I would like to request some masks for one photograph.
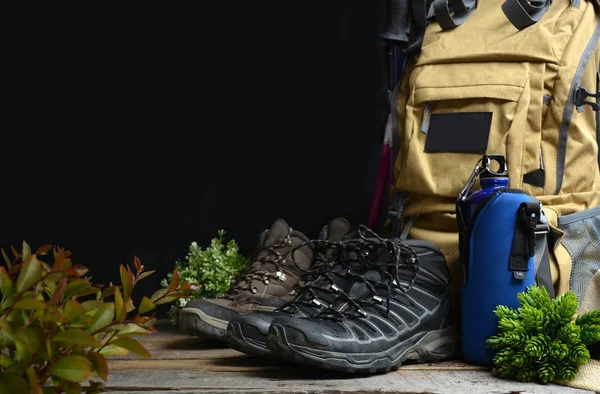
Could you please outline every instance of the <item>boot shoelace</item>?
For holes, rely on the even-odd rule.
[[[299,303],[319,308],[318,313],[314,316],[333,318],[337,320],[343,320],[349,317],[367,317],[363,307],[383,303],[384,299],[378,295],[378,288],[384,290],[386,303],[385,310],[389,314],[389,302],[393,287],[402,293],[406,293],[412,289],[416,278],[419,267],[417,254],[411,248],[398,244],[392,240],[383,238],[362,224],[359,228],[359,239],[347,241],[345,247],[356,252],[360,268],[356,270],[346,265],[347,270],[339,274],[330,270],[321,276],[329,281],[329,286],[322,286],[315,281],[306,288],[292,303]],[[352,283],[359,281],[365,284],[370,293],[359,297],[354,297],[338,287],[333,280],[334,275],[350,278]],[[320,300],[315,291],[320,290],[332,294],[334,299],[345,301],[340,307],[334,309],[333,305]],[[383,280],[379,281],[367,278],[363,274],[366,270],[378,270],[383,275]],[[400,278],[400,268],[410,268],[414,273],[408,283]],[[377,259],[380,254],[386,251],[390,254],[390,261],[385,264],[378,264]],[[354,307],[345,309],[347,305]]]
[[[257,247],[251,260],[253,264],[257,262],[262,263],[257,268],[249,268],[244,274],[228,292],[220,297],[223,298],[232,299],[240,293],[247,290],[254,294],[257,293],[257,289],[253,285],[253,280],[260,280],[266,285],[270,284],[270,280],[278,280],[284,283],[286,276],[283,270],[283,265],[287,263],[287,258],[291,250],[287,250],[292,244],[291,234],[293,229],[290,228],[286,236],[274,243],[269,245],[261,245]],[[263,269],[265,264],[273,264],[276,270],[267,270]],[[299,268],[295,261],[292,262]],[[278,250],[285,249],[282,251]],[[266,254],[261,253],[266,252]]]
[[[301,268],[304,273],[301,279],[289,294],[296,295],[296,298],[277,310],[289,313],[294,313],[299,310],[298,306],[302,304],[313,307],[321,305],[314,290],[322,288],[314,283],[322,277],[328,278],[330,284],[334,284],[332,277],[337,274],[331,270],[332,266],[342,264],[347,260],[347,251],[354,245],[341,241],[338,242],[326,240],[312,240],[296,247],[295,249],[303,246],[309,244],[313,246],[313,250],[316,255],[315,262],[309,271]],[[360,248],[354,246],[355,251],[364,256]],[[294,256],[292,250],[292,262]],[[349,270],[349,265],[345,267]],[[306,296],[310,293],[310,297]]]

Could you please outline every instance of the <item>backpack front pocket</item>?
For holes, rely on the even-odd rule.
[[[415,68],[409,81],[410,93],[406,105],[406,115],[401,139],[398,164],[398,188],[426,196],[437,196],[455,200],[478,160],[485,154],[504,154],[507,160],[512,187],[520,187],[522,162],[529,96],[529,63],[470,63],[462,64],[425,65]]]

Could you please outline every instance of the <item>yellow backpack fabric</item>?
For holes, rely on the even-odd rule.
[[[435,19],[427,25],[421,51],[414,59],[397,87],[392,105],[392,119],[398,140],[398,151],[394,168],[395,184],[391,187],[390,200],[395,202],[390,211],[399,213],[403,223],[411,222],[412,227],[403,227],[409,238],[430,240],[441,248],[453,273],[455,301],[460,283],[458,237],[455,208],[457,198],[482,154],[502,154],[506,157],[509,173],[509,187],[521,189],[537,197],[542,203],[554,234],[550,252],[552,278],[557,296],[573,288],[580,297],[600,267],[600,171],[598,111],[593,108],[598,99],[586,95],[584,89],[593,94],[597,92],[600,75],[600,8],[591,0],[554,0],[540,19],[531,25],[518,30],[501,10],[505,0],[482,0],[460,26],[443,30]],[[393,224],[388,220],[387,229]]]

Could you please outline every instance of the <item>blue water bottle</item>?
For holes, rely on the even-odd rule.
[[[498,188],[504,188],[508,187],[509,182],[507,165],[504,155],[496,154],[485,155],[476,166],[464,189],[459,197],[458,203],[461,207],[460,211],[461,219],[465,221],[464,225],[467,227],[470,221],[480,204]],[[479,177],[481,189],[471,193],[471,190]],[[490,166],[493,160],[498,164],[498,170],[493,170]]]
[[[461,300],[461,349],[464,360],[470,363],[492,366],[494,353],[485,341],[498,332],[498,321],[494,311],[499,304],[514,308],[519,306],[517,295],[529,286],[534,284],[534,272],[535,228],[542,211],[538,200],[521,190],[508,187],[507,166],[503,155],[485,155],[475,168],[465,187],[458,197],[456,207],[459,232],[459,250],[462,273]],[[481,190],[472,192],[473,185],[480,176]],[[499,166],[496,171],[489,167],[492,161],[498,162]]]

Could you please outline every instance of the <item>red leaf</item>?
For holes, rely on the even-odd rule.
[[[40,255],[44,255],[47,254],[48,251],[52,249],[53,246],[49,244],[45,244],[41,246],[40,246],[35,253]]]
[[[123,290],[123,296],[124,300],[128,300],[131,296],[133,287],[133,277],[130,271],[127,269],[121,264],[120,267],[120,273]]]
[[[58,247],[58,251],[55,255],[55,259],[53,267],[51,272],[58,272],[62,269],[64,262],[65,258],[64,249]]]
[[[173,272],[172,279],[170,284],[169,289],[170,292],[174,292],[178,287],[180,283],[180,276],[177,268],[175,268]]]
[[[11,245],[11,249],[13,254],[15,258],[16,259],[20,257],[21,257],[20,253],[15,249],[13,245]]]
[[[63,278],[59,283],[52,296],[52,297],[48,303],[48,305],[53,305],[59,302],[61,298],[64,294],[67,286],[67,278]]]
[[[140,261],[138,257],[136,256],[134,256],[134,265],[136,269],[136,271],[140,272],[142,266]]]
[[[6,263],[8,268],[9,268],[9,271],[12,266],[12,263],[3,248],[2,247],[1,251],[4,259]]]
[[[82,265],[75,265],[70,268],[67,271],[68,274],[74,275],[78,277],[80,277],[86,274],[89,270],[88,268]]]

